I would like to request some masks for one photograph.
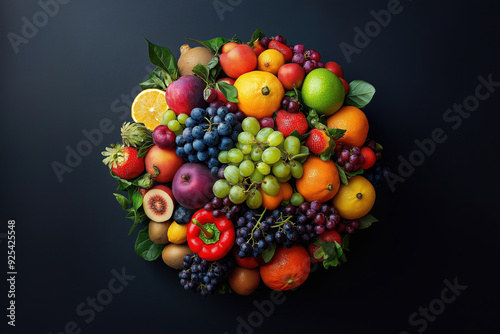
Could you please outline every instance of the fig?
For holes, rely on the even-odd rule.
[[[149,237],[151,241],[157,244],[166,244],[169,242],[168,237],[168,230],[171,224],[171,221],[161,222],[150,221],[149,225],[148,226],[148,231]]]
[[[196,65],[201,64],[206,66],[211,60],[215,54],[209,49],[205,47],[200,47],[190,48],[189,44],[185,44],[180,47],[181,54],[178,61],[178,65],[179,71],[181,76],[190,75],[194,74],[192,70]]]
[[[148,191],[143,198],[143,205],[146,215],[152,220],[156,222],[165,222],[171,218],[174,210],[174,205],[173,200],[167,192],[159,189],[153,189]]]
[[[164,248],[162,252],[162,261],[170,267],[176,269],[183,269],[183,260],[185,256],[189,254],[194,254],[187,244],[180,244],[182,245],[174,244],[167,244]]]

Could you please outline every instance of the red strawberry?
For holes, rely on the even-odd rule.
[[[107,147],[105,151],[101,154],[106,157],[103,161],[104,164],[108,166],[115,175],[123,179],[128,180],[132,179],[142,174],[145,168],[144,159],[138,157],[138,150],[132,147],[124,147],[119,143],[115,145],[111,144],[111,148]]]
[[[319,155],[325,151],[329,146],[330,137],[328,136],[324,130],[316,129],[312,129],[309,136],[305,142],[305,146],[313,153]]]
[[[252,48],[257,57],[264,51],[266,50],[257,39],[253,44],[253,46]]]
[[[277,114],[276,121],[277,126],[277,130],[281,132],[284,137],[288,137],[294,130],[298,131],[301,136],[306,133],[308,129],[308,125],[306,117],[302,112],[291,113],[283,110],[279,110]]]
[[[293,51],[287,46],[275,40],[272,40],[269,44],[268,48],[277,50],[284,55],[285,62],[290,62],[292,59],[293,55]]]

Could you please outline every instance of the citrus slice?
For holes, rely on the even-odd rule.
[[[168,108],[165,97],[165,92],[158,89],[146,89],[137,95],[132,104],[132,111],[131,115],[133,120],[138,123],[143,123],[149,130],[153,131],[155,127],[159,125],[164,113],[165,113]]]

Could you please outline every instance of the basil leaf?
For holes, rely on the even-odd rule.
[[[166,72],[171,76],[174,81],[179,77],[179,72],[176,59],[168,48],[156,45],[152,43],[146,39],[148,46],[148,50],[149,58],[152,64],[158,67]]]
[[[234,103],[238,103],[239,101],[237,98],[237,91],[236,87],[225,82],[217,82],[217,87],[227,100]]]
[[[373,215],[369,214],[368,214],[360,218],[359,219],[360,225],[359,229],[364,229],[369,227],[373,224],[372,223],[378,222],[378,218],[377,220]]]
[[[164,81],[161,69],[157,67],[151,74],[147,80],[139,84],[140,86],[143,90],[147,89],[156,88],[154,89],[166,90],[167,87]]]
[[[336,164],[342,184],[347,185],[348,185],[348,180],[344,170],[338,165]]]
[[[148,230],[148,226],[140,231],[137,237],[135,245],[135,252],[147,261],[151,261],[156,260],[160,256],[163,249],[165,245],[160,245],[152,242],[149,237]]]
[[[364,81],[360,80],[353,80],[349,85],[349,90],[344,102],[345,105],[353,106],[359,108],[363,108],[370,102],[374,95],[376,90],[372,85]]]
[[[123,195],[114,193],[113,195],[114,195],[119,203],[122,207],[123,210],[126,210],[130,205],[130,203],[128,199],[124,196]]]
[[[265,262],[266,263],[267,263],[271,260],[275,253],[276,249],[276,245],[274,242],[273,244],[269,246],[262,252],[262,256]]]
[[[189,37],[187,40],[195,42],[203,45],[211,50],[215,53],[217,54],[219,50],[227,41],[227,39],[223,37],[219,37],[205,41],[201,41],[193,39],[189,39]]]
[[[364,173],[364,171],[361,167],[360,169],[354,172],[348,172],[346,173],[349,178],[353,177],[354,176],[359,175]]]
[[[139,192],[135,192],[132,198],[133,206],[134,210],[136,210],[140,207],[142,206],[143,199],[141,194]]]

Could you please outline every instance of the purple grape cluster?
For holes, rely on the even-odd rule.
[[[199,293],[203,296],[206,296],[219,290],[226,280],[229,273],[234,265],[234,261],[231,255],[215,261],[211,262],[203,259],[195,254],[193,255],[186,255],[183,260],[183,269],[179,273],[180,282],[184,289]]]
[[[321,60],[321,55],[316,50],[312,49],[306,50],[304,44],[297,44],[293,46],[293,55],[292,62],[298,64],[304,68],[306,74],[317,68],[324,68],[324,64]]]
[[[234,204],[229,198],[229,196],[227,196],[222,199],[217,197],[215,197],[208,203],[204,206],[204,210],[211,212],[215,218],[226,216],[227,219],[234,221],[242,213],[243,206],[238,204]]]
[[[358,147],[354,147],[347,145],[342,145],[339,150],[336,151],[335,162],[347,172],[355,172],[359,170],[364,163],[365,159],[363,155],[361,155],[361,149]]]
[[[311,202],[303,201],[297,208],[296,213],[298,222],[303,222],[314,226],[314,230],[316,234],[320,235],[326,231],[335,230],[341,220],[339,215],[333,206],[326,203],[322,203],[316,200]]]

